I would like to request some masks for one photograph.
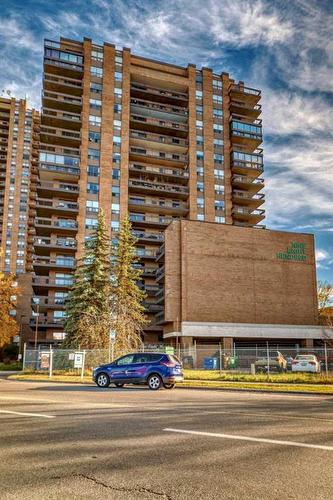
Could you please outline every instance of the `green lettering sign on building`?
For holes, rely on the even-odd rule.
[[[292,242],[291,243],[284,252],[279,252],[276,254],[276,258],[280,260],[289,261],[287,260],[300,261],[305,261],[307,257],[306,252],[306,243]]]

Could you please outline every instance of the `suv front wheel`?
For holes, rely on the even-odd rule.
[[[161,388],[162,384],[162,382],[161,377],[157,374],[153,374],[148,377],[148,385],[149,389],[153,390],[157,390]]]
[[[101,388],[105,388],[109,387],[110,383],[110,379],[108,375],[105,373],[99,373],[96,379],[97,386]]]

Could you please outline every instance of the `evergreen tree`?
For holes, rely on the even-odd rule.
[[[74,282],[66,306],[65,330],[67,334],[64,347],[97,348],[107,348],[109,340],[109,332],[111,325],[111,315],[112,287],[110,277],[111,266],[110,261],[110,241],[107,232],[104,214],[101,210],[98,216],[98,224],[86,244],[84,256],[74,276]]]
[[[147,321],[142,303],[146,296],[144,291],[140,289],[137,283],[141,276],[143,271],[136,266],[138,261],[135,244],[137,240],[133,235],[130,221],[127,215],[121,223],[117,244],[113,246],[112,265],[112,278],[114,287],[113,304],[113,327],[116,332],[116,338],[115,347],[116,351],[121,352],[131,349],[137,349],[141,344],[141,332]]]

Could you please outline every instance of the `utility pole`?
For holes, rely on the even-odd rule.
[[[38,331],[38,327],[39,313],[39,298],[35,298],[34,301],[37,306],[36,319],[35,333],[34,346],[35,350],[37,350]]]

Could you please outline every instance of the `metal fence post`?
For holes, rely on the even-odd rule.
[[[324,345],[325,361],[325,366],[326,376],[328,379],[328,361],[327,348],[327,344],[325,340]]]
[[[84,374],[85,360],[86,352],[87,351],[83,350],[83,357],[82,361],[81,374],[81,380],[83,380]]]
[[[51,344],[50,346],[50,351],[49,368],[49,378],[52,378],[53,372],[53,352]]]
[[[220,361],[219,363],[220,375],[222,375],[222,346],[220,341],[219,348],[219,355]]]
[[[26,359],[26,342],[24,343],[23,352],[23,360],[22,371],[26,370],[25,369]]]
[[[267,341],[267,372],[269,376],[270,370],[270,359],[269,348],[269,344]]]

